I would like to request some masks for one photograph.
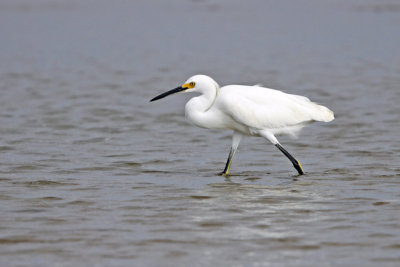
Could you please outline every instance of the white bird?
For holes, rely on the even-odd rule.
[[[219,174],[224,176],[229,175],[232,160],[240,142],[242,136],[260,136],[265,138],[277,147],[291,162],[300,175],[305,174],[299,161],[283,148],[275,136],[280,134],[295,136],[305,125],[314,121],[319,121],[328,122],[334,120],[334,113],[329,109],[310,101],[307,97],[285,93],[277,90],[256,86],[234,85],[228,85],[221,88],[213,79],[205,75],[195,75],[188,79],[183,85],[159,95],[149,101],[154,101],[178,92],[191,92],[200,93],[201,95],[190,99],[186,104],[185,109],[185,116],[191,123],[199,127],[211,129],[226,129],[233,130],[233,136],[231,148],[224,170]]]

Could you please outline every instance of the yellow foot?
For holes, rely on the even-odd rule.
[[[304,171],[299,161],[297,160],[296,159],[297,163],[297,166],[295,163],[294,166],[298,172],[300,174],[298,175],[303,175],[304,173]]]

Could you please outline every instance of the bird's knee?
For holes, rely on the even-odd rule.
[[[272,144],[276,145],[280,143],[279,142],[276,137],[272,133],[268,131],[263,130],[259,132],[261,136],[269,140]]]

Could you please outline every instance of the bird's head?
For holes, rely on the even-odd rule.
[[[204,93],[205,90],[217,90],[219,89],[219,85],[210,77],[205,75],[197,75],[190,77],[184,84],[176,88],[159,95],[150,100],[150,102],[160,99],[172,94],[180,92],[193,92]]]

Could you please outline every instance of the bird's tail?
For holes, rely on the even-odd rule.
[[[297,95],[292,95],[294,101],[296,101],[306,113],[308,113],[312,120],[316,121],[329,122],[333,120],[334,120],[334,113],[328,108],[317,103],[310,101],[310,99],[306,97]]]
[[[324,106],[313,103],[316,107],[315,108],[319,111],[314,113],[313,114],[313,119],[317,121],[328,122],[334,120],[334,114],[331,110]]]

